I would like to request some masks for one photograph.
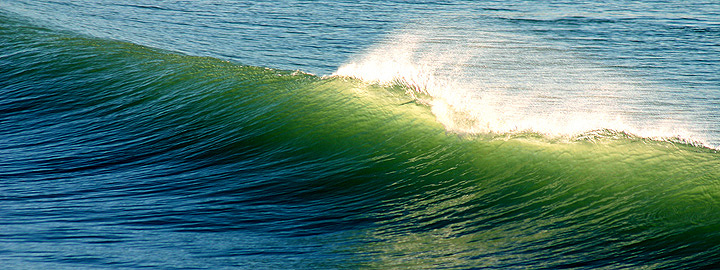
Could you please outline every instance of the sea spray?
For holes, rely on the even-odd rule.
[[[401,85],[407,88],[407,93],[421,103],[429,105],[436,117],[449,131],[464,134],[513,134],[531,132],[553,137],[576,138],[586,133],[606,130],[633,134],[637,136],[659,140],[679,140],[709,147],[704,134],[689,129],[691,121],[680,116],[652,112],[638,113],[647,108],[642,104],[662,98],[652,91],[653,84],[628,74],[619,73],[601,65],[581,58],[576,53],[531,37],[477,30],[450,30],[432,25],[416,24],[387,38],[339,68],[333,75],[358,78],[368,82],[386,86]]]

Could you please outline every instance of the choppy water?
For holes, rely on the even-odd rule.
[[[296,2],[170,1],[161,3],[129,1],[2,1],[0,13],[0,261],[10,269],[59,268],[265,269],[408,268],[610,268],[711,268],[720,265],[720,137],[720,6],[717,2],[628,1],[535,3],[530,1],[466,2]]]

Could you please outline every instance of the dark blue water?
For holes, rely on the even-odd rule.
[[[533,1],[399,1],[395,2],[293,1],[271,2],[217,1],[9,1],[0,1],[0,262],[8,269],[138,269],[316,269],[475,268],[680,269],[713,268],[720,265],[720,155],[720,4],[713,1],[611,1],[538,3]]]

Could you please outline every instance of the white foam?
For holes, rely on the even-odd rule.
[[[338,69],[333,75],[353,77],[382,85],[403,84],[408,86],[409,93],[430,105],[436,117],[449,131],[461,133],[501,133],[534,132],[552,136],[575,136],[599,129],[608,129],[654,139],[676,138],[703,143],[703,137],[688,130],[685,119],[664,113],[660,109],[645,105],[654,98],[651,84],[637,78],[580,58],[560,44],[552,44],[530,37],[476,30],[455,33],[430,27],[415,26],[384,41]]]

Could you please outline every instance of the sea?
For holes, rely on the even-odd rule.
[[[720,1],[715,0],[478,1],[256,0],[76,0],[0,0],[0,269],[716,269],[720,267]]]

